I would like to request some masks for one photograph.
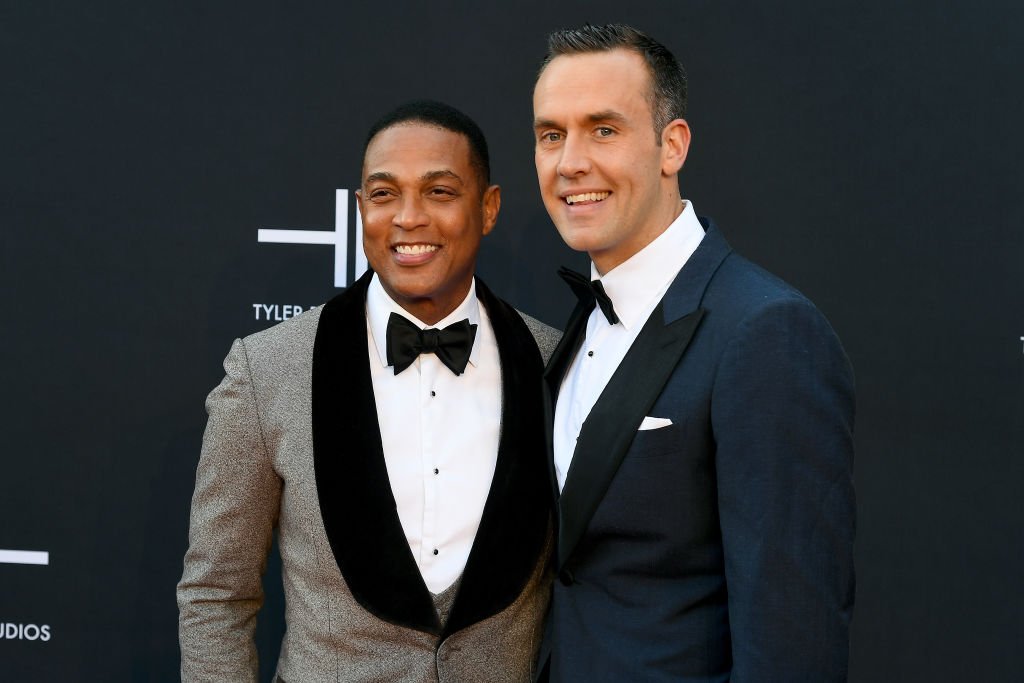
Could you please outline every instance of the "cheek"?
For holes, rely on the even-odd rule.
[[[368,242],[374,240],[385,239],[389,231],[391,222],[391,212],[386,212],[379,209],[375,210],[372,209],[365,212],[362,218],[364,240]]]
[[[535,164],[539,181],[542,187],[555,181],[556,179],[557,159],[554,155],[546,154],[539,154],[535,156]]]
[[[371,266],[376,270],[386,267],[389,254],[387,235],[387,231],[374,230],[364,222],[363,231],[363,249]]]
[[[364,223],[363,242],[364,250],[368,252],[373,251],[383,251],[386,247],[386,240],[383,234],[368,230]]]

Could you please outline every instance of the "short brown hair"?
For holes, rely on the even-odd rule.
[[[665,46],[639,30],[627,25],[614,23],[601,26],[594,26],[587,24],[580,28],[555,31],[548,36],[548,49],[538,73],[538,77],[555,57],[606,51],[623,48],[637,52],[644,58],[652,76],[652,91],[650,95],[650,103],[655,131],[659,144],[661,132],[672,120],[684,117],[686,113],[687,81],[685,70],[675,57]]]

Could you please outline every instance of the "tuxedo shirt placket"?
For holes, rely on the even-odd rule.
[[[501,414],[501,378],[496,341],[486,312],[475,297],[475,283],[464,301],[448,317],[429,327],[441,328],[467,318],[479,327],[465,372],[457,377],[434,353],[421,354],[408,368],[396,375],[386,361],[386,321],[393,311],[421,328],[426,327],[389,298],[374,276],[367,293],[368,351],[385,463],[399,518],[413,557],[428,588],[437,595],[459,578],[471,550],[496,466]]]
[[[435,561],[433,552],[437,547],[436,531],[438,494],[438,479],[434,472],[437,468],[437,437],[435,431],[438,420],[435,407],[438,403],[431,395],[438,378],[439,369],[449,372],[434,354],[424,354],[417,359],[418,387],[420,427],[420,472],[423,483],[423,511],[421,539],[418,550],[417,560],[421,567],[428,567]]]

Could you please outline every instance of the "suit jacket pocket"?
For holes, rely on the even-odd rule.
[[[677,422],[663,428],[637,431],[627,455],[627,459],[638,458],[664,457],[678,452],[681,447],[683,430],[683,425]]]

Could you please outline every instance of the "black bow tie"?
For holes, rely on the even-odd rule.
[[[562,267],[558,272],[559,276],[568,284],[580,301],[592,308],[596,302],[610,324],[615,324],[619,322],[619,318],[615,312],[610,298],[605,291],[603,285],[600,280],[590,280],[578,272]]]
[[[386,342],[387,358],[388,364],[393,366],[395,375],[399,374],[413,363],[420,354],[433,353],[456,375],[462,375],[468,363],[477,327],[466,319],[448,326],[443,329],[430,328],[421,330],[414,324],[399,314],[392,312],[388,320]]]

